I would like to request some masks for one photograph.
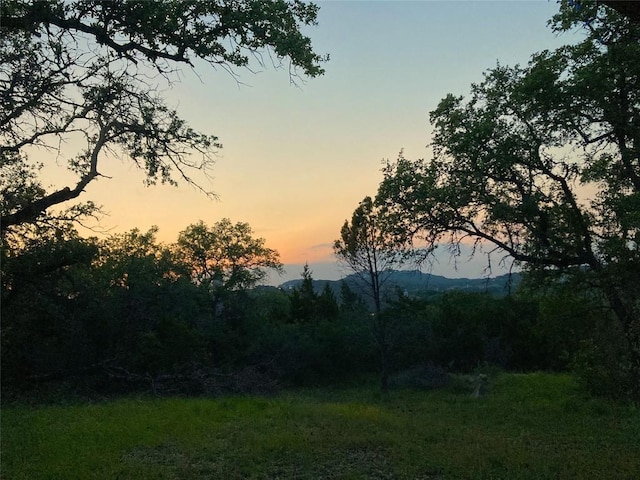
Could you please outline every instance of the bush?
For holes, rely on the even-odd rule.
[[[255,336],[247,354],[247,362],[251,364],[272,364],[283,382],[294,385],[309,385],[314,383],[339,380],[351,375],[371,371],[377,365],[366,325],[360,325],[356,322],[340,321],[319,321],[306,324],[283,324],[262,327],[261,336]]]
[[[640,394],[640,380],[639,373],[632,363],[629,346],[622,329],[618,322],[610,320],[596,329],[592,339],[583,340],[579,351],[575,356],[572,363],[573,370],[586,388],[595,395],[617,398],[638,398]]]
[[[390,377],[389,384],[391,388],[399,388],[420,389],[418,390],[443,388],[449,385],[451,380],[450,376],[445,369],[437,365],[431,364],[417,366],[397,373]]]

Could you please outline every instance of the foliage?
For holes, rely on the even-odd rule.
[[[374,311],[371,317],[372,331],[380,356],[381,385],[383,390],[387,390],[390,365],[390,333],[393,327],[393,317],[383,312],[383,286],[390,276],[394,268],[400,267],[410,259],[417,255],[411,244],[396,236],[388,227],[384,213],[370,197],[365,197],[353,213],[351,221],[346,220],[342,227],[340,237],[334,243],[334,252],[339,261],[346,265],[355,275],[362,293],[370,297],[374,306]]]
[[[393,375],[390,380],[390,385],[392,388],[415,389],[427,389],[442,388],[448,386],[451,380],[449,373],[443,367],[432,364],[425,364],[410,369],[401,371]]]
[[[206,158],[216,147],[216,139],[192,131],[138,75],[155,71],[170,77],[176,65],[204,58],[225,65],[245,65],[250,55],[267,46],[311,76],[322,73],[307,41],[299,36],[299,26],[315,21],[316,7],[295,2],[150,2],[3,2],[3,38],[0,43],[2,99],[0,175],[2,179],[2,391],[61,381],[89,395],[136,390],[165,394],[219,394],[223,392],[272,392],[280,384],[310,385],[370,374],[380,363],[383,389],[395,369],[398,382],[416,385],[443,382],[448,372],[470,372],[483,365],[514,370],[574,369],[581,381],[596,393],[620,397],[639,394],[640,355],[638,226],[638,104],[638,26],[588,1],[578,10],[563,6],[551,25],[561,32],[582,21],[587,31],[584,42],[533,55],[527,66],[492,68],[468,98],[446,96],[433,113],[435,157],[429,161],[400,159],[388,165],[376,199],[366,197],[343,226],[334,246],[336,255],[361,280],[359,292],[343,281],[339,297],[327,282],[322,290],[306,264],[300,286],[288,292],[258,286],[270,269],[281,271],[279,256],[245,224],[223,219],[210,227],[201,222],[187,227],[172,246],[159,243],[155,227],[144,233],[136,229],[101,240],[80,238],[71,223],[81,216],[98,212],[91,202],[54,213],[48,207],[71,198],[98,175],[97,164],[108,152],[130,157],[144,169],[150,183],[188,177],[188,151],[200,149]],[[418,252],[425,256],[438,242],[449,241],[454,251],[465,240],[500,248],[526,267],[524,290],[503,298],[461,291],[435,294],[417,281],[415,291],[392,294],[391,272]],[[48,193],[38,180],[39,167],[28,160],[27,154],[79,134],[87,149],[68,161],[80,180],[76,187]],[[427,250],[414,250],[414,238],[426,240]]]
[[[201,293],[189,280],[186,267],[176,259],[168,247],[157,242],[156,238],[157,228],[153,227],[145,234],[135,229],[127,233],[114,235],[103,242],[99,260],[95,266],[95,274],[100,281],[105,302],[110,308],[104,334],[111,342],[109,367],[117,367],[131,372],[154,375],[171,370],[182,363],[195,360],[201,352],[201,342],[196,333],[197,325],[203,321],[201,307],[204,302]]]
[[[556,330],[547,332],[539,329],[540,318],[537,300],[524,297],[497,297],[486,294],[460,291],[451,291],[427,300],[400,296],[388,313],[397,319],[392,338],[395,348],[392,356],[394,366],[401,371],[431,364],[442,367],[453,372],[469,372],[481,365],[490,365],[505,369],[530,371],[541,369],[548,369],[560,364],[559,355],[545,345],[554,341],[553,334],[568,335],[563,324],[556,325]]]
[[[327,281],[319,295],[317,292],[309,265],[305,264],[301,274],[302,280],[299,286],[292,288],[288,295],[290,303],[290,320],[294,323],[309,323],[323,321],[332,321],[337,319],[339,314],[339,307],[338,302],[328,282]]]
[[[306,323],[313,321],[316,316],[316,306],[318,298],[317,294],[314,289],[313,283],[312,272],[306,262],[301,274],[302,278],[302,282],[299,287],[292,290],[289,296],[291,307],[291,318],[293,322]]]
[[[0,157],[0,216],[3,222],[14,212],[23,211],[28,211],[32,205],[40,200],[45,196],[46,192],[38,178],[38,173],[44,165],[31,165],[21,161],[18,155],[6,155],[4,158]],[[16,244],[31,238],[36,234],[49,235],[46,230],[56,231],[62,229],[70,229],[69,224],[83,219],[90,216],[97,218],[101,210],[92,202],[82,202],[54,212],[48,211],[42,212],[28,224],[14,225],[9,228],[2,228],[2,238],[9,245]]]
[[[281,273],[282,268],[277,251],[266,247],[264,238],[254,238],[252,230],[249,224],[241,222],[235,224],[225,218],[208,227],[201,221],[188,227],[180,233],[176,246],[176,254],[189,267],[192,280],[207,289],[213,297],[215,303],[226,293],[251,288],[265,278],[269,268]]]
[[[640,23],[640,6],[636,2],[632,2],[616,0],[601,0],[601,3],[606,5],[616,10],[621,14],[629,17],[632,21],[636,23]],[[573,0],[574,8],[578,9],[582,7],[582,1]],[[594,2],[596,0],[590,0]]]
[[[486,72],[482,83],[472,85],[470,98],[448,95],[429,116],[434,126],[433,159],[412,161],[400,156],[396,162],[387,164],[377,198],[395,224],[395,234],[407,237],[417,232],[430,245],[448,241],[454,250],[463,242],[470,241],[493,252],[500,251],[528,269],[563,274],[583,279],[582,287],[589,291],[598,288],[621,324],[631,346],[633,368],[640,372],[639,300],[640,232],[638,201],[640,197],[640,166],[638,144],[640,137],[640,57],[639,26],[605,7],[585,2],[585,9],[574,10],[563,1],[560,12],[550,23],[557,33],[583,24],[586,35],[582,42],[534,54],[527,66],[507,67],[500,65]]]
[[[63,370],[81,371],[93,363],[99,355],[102,341],[100,333],[93,329],[91,315],[99,310],[93,294],[90,266],[97,253],[97,246],[90,240],[80,239],[74,231],[60,229],[46,233],[38,232],[36,236],[24,238],[19,251],[6,238],[2,250],[2,370],[3,386],[28,383],[31,376],[56,376]]]
[[[334,252],[339,261],[347,266],[357,277],[363,293],[373,300],[376,314],[381,313],[383,305],[382,287],[394,269],[401,266],[417,254],[407,243],[395,236],[386,228],[384,214],[369,196],[364,198],[353,213],[351,221],[346,220],[341,229],[340,238],[334,242]]]
[[[577,352],[572,358],[571,367],[582,384],[586,386],[593,393],[603,397],[622,399],[629,398],[638,398],[640,394],[640,388],[637,381],[630,356],[630,352],[624,332],[622,332],[619,324],[605,315],[599,319],[594,328],[592,336],[581,339]]]
[[[35,398],[59,388],[89,396],[135,391],[194,395],[252,391],[271,392],[278,385],[310,385],[352,378],[378,370],[380,350],[369,307],[343,282],[339,304],[328,283],[320,291],[306,267],[301,286],[292,292],[245,283],[226,291],[213,289],[205,276],[197,276],[178,246],[159,243],[155,227],[146,232],[135,230],[100,240],[79,238],[72,228],[46,236],[37,232],[2,250],[2,296],[3,308],[2,357],[3,393],[10,396],[31,389]],[[451,371],[472,371],[479,365],[495,365],[507,369],[526,370],[575,367],[585,383],[600,385],[600,391],[614,392],[601,366],[617,366],[620,377],[628,374],[624,342],[602,342],[608,337],[597,319],[606,315],[601,295],[589,295],[566,282],[549,282],[546,294],[539,285],[516,296],[496,297],[481,293],[449,292],[424,297],[402,294],[389,304],[380,317],[391,327],[386,333],[389,374],[405,375],[404,382],[426,382],[420,366],[431,365]],[[597,349],[592,348],[591,337],[600,339]],[[628,384],[619,383],[624,391],[630,391]],[[210,228],[201,226],[200,232],[208,234]],[[308,304],[295,304],[305,297]]]
[[[81,383],[94,377],[98,384],[86,386],[89,391],[103,389],[111,391],[156,387],[159,378],[172,375],[196,381],[217,365],[243,358],[250,336],[246,331],[247,303],[241,292],[262,278],[261,263],[277,262],[277,252],[261,247],[263,240],[252,240],[247,224],[232,226],[227,222],[219,223],[217,232],[240,235],[223,236],[228,243],[216,246],[230,258],[216,257],[215,271],[225,278],[227,291],[222,313],[212,304],[210,284],[203,285],[203,276],[196,283],[191,264],[185,263],[175,248],[161,244],[156,239],[157,227],[143,233],[136,229],[126,233],[114,235],[102,241],[79,239],[74,230],[59,230],[55,237],[38,233],[8,245],[15,236],[7,235],[3,250],[2,274],[3,292],[2,368],[4,390],[51,380],[62,380]],[[210,240],[222,241],[220,236]]]
[[[366,329],[360,318],[351,311],[347,314],[339,304],[329,284],[325,283],[324,288],[318,294],[310,268],[305,264],[300,285],[289,290],[280,290],[281,295],[286,296],[289,309],[279,308],[281,314],[267,325],[254,325],[255,331],[252,335],[255,341],[250,346],[250,357],[253,362],[271,364],[284,383],[308,385],[319,382],[326,382],[362,371],[371,352]]]
[[[320,295],[318,296],[316,308],[318,317],[330,321],[338,320],[339,312],[339,306],[336,298],[329,284],[326,283]]]
[[[360,374],[370,372],[374,354],[365,324],[361,322],[339,322],[320,320],[313,323],[303,324],[284,324],[260,330],[261,335],[251,344],[248,357],[251,363],[268,365],[277,374],[280,381],[286,385],[303,385],[308,386],[328,383],[348,379]]]
[[[366,305],[361,296],[354,292],[345,280],[343,279],[340,283],[341,312],[353,314],[366,312]]]
[[[308,385],[350,378],[378,370],[380,350],[369,307],[343,282],[339,304],[328,284],[319,291],[308,268],[303,273],[302,285],[291,292],[239,283],[229,290],[212,289],[205,276],[196,276],[178,246],[158,243],[156,227],[146,232],[135,230],[103,239],[81,240],[72,229],[61,229],[54,235],[34,234],[2,251],[2,295],[3,309],[2,356],[3,394],[32,389],[35,397],[59,387],[91,397],[97,394],[150,391],[160,394],[216,394],[222,391],[271,391],[277,384]],[[452,292],[423,298],[400,294],[380,316],[391,327],[386,333],[389,374],[406,372],[430,363],[452,371],[470,371],[486,363],[516,370],[567,368],[571,360],[584,380],[603,378],[599,364],[608,365],[626,358],[624,352],[617,356],[587,348],[589,338],[609,338],[595,330],[602,311],[602,298],[585,296],[571,284],[550,283],[546,296],[539,287],[522,297],[497,297],[476,293]]]
[[[76,176],[75,184],[49,192],[38,182],[15,195],[29,201],[12,203],[7,211],[2,211],[1,232],[21,224],[36,221],[50,208],[77,198],[88,184],[101,176],[100,169],[106,156],[119,156],[129,160],[144,172],[147,183],[184,181],[202,189],[194,180],[193,172],[208,169],[220,144],[215,136],[194,131],[159,94],[162,84],[178,80],[180,67],[197,67],[198,60],[234,73],[233,67],[248,67],[250,57],[260,61],[264,51],[276,63],[288,60],[291,79],[296,79],[298,69],[311,78],[323,74],[320,65],[325,59],[314,52],[309,39],[300,32],[304,25],[315,25],[318,7],[298,1],[274,0],[267,2],[252,0],[232,1],[127,1],[111,2],[6,0],[0,6],[2,40],[0,44],[0,166],[10,165],[22,172],[30,170],[29,157],[36,153],[47,156],[47,163],[65,163]],[[13,192],[3,185],[3,194]]]

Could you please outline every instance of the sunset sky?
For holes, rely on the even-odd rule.
[[[499,62],[506,65],[526,63],[532,53],[575,41],[580,32],[556,37],[545,24],[558,8],[554,0],[522,1],[319,1],[319,25],[306,30],[317,52],[330,54],[325,75],[294,87],[290,84],[287,70],[265,66],[257,74],[239,70],[241,85],[227,72],[196,64],[196,72],[184,71],[182,82],[165,90],[166,98],[195,129],[217,135],[224,147],[212,172],[213,180],[203,184],[220,196],[213,201],[187,185],[143,187],[143,174],[121,160],[108,160],[99,170],[111,179],[102,178],[88,186],[84,199],[99,203],[110,215],[101,219],[100,228],[111,233],[126,231],[136,227],[144,231],[157,224],[161,241],[172,243],[186,226],[201,220],[210,225],[223,218],[250,223],[256,235],[265,238],[268,246],[279,251],[288,272],[274,283],[299,277],[302,263],[309,262],[316,278],[339,278],[330,246],[362,197],[376,194],[383,159],[394,159],[402,148],[407,158],[427,158],[431,131],[427,115],[447,93],[467,95],[471,83],[482,80],[482,72]],[[456,273],[444,256],[432,272],[452,276],[480,276],[479,262],[459,265]]]

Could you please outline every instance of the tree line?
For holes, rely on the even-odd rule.
[[[92,202],[69,204],[100,176],[100,166],[108,154],[126,158],[142,170],[147,182],[191,183],[194,170],[207,170],[220,144],[215,136],[194,131],[164,100],[150,78],[173,82],[180,67],[199,59],[233,73],[264,53],[290,65],[290,78],[321,75],[325,56],[318,55],[300,29],[316,23],[317,6],[296,1],[179,2],[49,2],[12,0],[1,3],[0,84],[3,388],[61,377],[99,378],[107,391],[137,384],[164,391],[198,391],[282,381],[301,382],[318,377],[378,370],[384,390],[398,369],[430,361],[441,368],[466,369],[485,361],[511,368],[576,368],[594,391],[640,396],[640,29],[636,13],[622,3],[563,0],[549,25],[556,34],[580,27],[584,34],[580,42],[533,54],[527,65],[497,66],[486,71],[482,81],[472,85],[467,97],[449,93],[429,116],[434,129],[432,158],[387,161],[377,193],[362,200],[334,243],[335,255],[361,279],[356,292],[316,292],[308,269],[298,290],[283,292],[255,288],[269,269],[281,269],[278,254],[253,237],[249,225],[222,220],[210,227],[203,223],[188,226],[172,246],[157,243],[154,232],[131,231],[102,241],[80,238],[72,225],[100,211]],[[465,241],[524,270],[526,280],[517,295],[499,299],[452,294],[433,299],[408,298],[383,287],[390,271],[446,245],[455,256]],[[48,153],[76,174],[78,182],[52,191],[42,186],[35,151]],[[76,153],[58,148],[62,144],[83,145]]]
[[[157,241],[155,227],[146,232],[135,230],[101,239],[80,237],[72,230],[59,230],[53,235],[42,234],[2,252],[2,387],[5,393],[38,391],[52,385],[61,385],[73,392],[87,394],[117,394],[140,391],[162,394],[215,394],[223,392],[265,392],[286,385],[303,385],[339,381],[364,375],[381,374],[387,389],[400,372],[426,366],[465,373],[485,364],[515,370],[568,369],[598,327],[602,327],[582,296],[554,289],[555,298],[531,293],[498,297],[485,293],[446,292],[430,297],[410,296],[390,288],[381,290],[382,307],[373,306],[356,284],[342,282],[339,293],[313,279],[311,269],[304,267],[299,285],[286,290],[257,285],[268,270],[278,271],[282,268],[276,252],[264,246],[264,240],[253,236],[250,226],[224,219],[209,227],[201,221],[184,229],[170,246]],[[554,309],[559,302],[566,304],[561,314]],[[384,318],[385,332],[380,331],[379,318]],[[418,376],[416,383],[432,381]]]
[[[367,196],[344,226],[335,250],[339,258],[352,269],[363,274],[362,281],[375,298],[388,262],[402,263],[406,252],[423,257],[444,244],[455,254],[465,242],[523,269],[545,289],[571,296],[567,284],[602,316],[603,337],[593,340],[592,356],[583,359],[590,372],[604,372],[638,394],[640,390],[640,67],[640,26],[633,19],[597,2],[560,2],[560,12],[548,22],[557,34],[580,26],[585,37],[575,44],[533,54],[527,66],[498,66],[485,72],[483,81],[472,85],[469,97],[448,94],[429,116],[434,129],[432,158],[409,160],[401,153],[396,161],[387,161],[375,200]],[[618,337],[620,351],[612,357],[604,337]],[[384,350],[387,329],[380,314],[380,342]]]

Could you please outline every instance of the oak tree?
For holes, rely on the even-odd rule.
[[[208,289],[215,304],[222,300],[226,293],[248,289],[253,287],[265,278],[270,269],[280,273],[283,268],[277,251],[266,247],[264,238],[255,238],[249,224],[240,222],[234,224],[226,218],[216,222],[211,228],[201,221],[188,227],[180,233],[175,247],[177,257],[187,265],[193,282]]]
[[[275,66],[288,65],[292,81],[303,75],[314,77],[323,73],[321,63],[326,59],[314,52],[309,38],[302,33],[302,26],[315,24],[318,7],[298,0],[228,0],[96,1],[74,0],[5,0],[0,5],[0,170],[3,201],[0,222],[2,232],[24,223],[39,221],[53,207],[77,198],[89,183],[99,178],[106,157],[115,156],[130,161],[145,173],[146,183],[185,181],[210,194],[194,178],[194,172],[209,169],[219,145],[217,137],[196,131],[166,102],[159,89],[180,79],[180,68],[199,68],[198,61],[235,73],[237,67],[249,67],[252,59],[265,63],[268,58]],[[70,185],[50,191],[33,174],[34,164],[67,164],[76,178]],[[15,191],[16,180],[26,179],[25,191]],[[84,214],[95,208],[89,204]]]
[[[500,65],[486,72],[481,83],[472,85],[469,99],[449,94],[429,116],[434,127],[433,158],[427,161],[402,158],[388,164],[378,194],[399,233],[422,236],[430,245],[447,242],[455,247],[466,240],[501,250],[529,269],[580,276],[589,287],[602,294],[626,332],[640,368],[640,216],[640,32],[640,26],[602,5],[576,11],[565,1],[551,23],[555,31],[564,31],[578,24],[586,27],[584,41],[533,55],[527,66],[508,67]]]

